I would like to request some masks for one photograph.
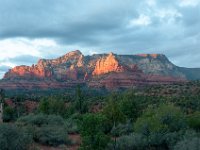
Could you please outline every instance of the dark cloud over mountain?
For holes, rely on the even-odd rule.
[[[97,52],[97,53],[112,51],[121,54],[150,53],[164,53],[174,62],[178,65],[190,67],[200,67],[200,62],[196,62],[200,56],[200,34],[199,30],[200,24],[200,0],[143,0],[139,1],[133,0],[104,0],[100,1],[88,0],[75,0],[71,1],[61,0],[57,1],[53,0],[33,0],[35,1],[19,0],[15,1],[11,0],[0,0],[0,53],[6,49],[7,54],[2,55],[1,63],[5,59],[7,63],[18,64],[16,61],[27,64],[34,63],[36,58],[41,57],[51,58],[66,53],[68,50],[81,49],[85,55]],[[37,46],[31,41],[43,39],[55,42],[53,44],[36,42]],[[18,51],[17,46],[8,46],[9,39],[13,43],[17,41],[17,45],[21,51]],[[27,60],[29,54],[32,59]],[[12,57],[8,54],[15,53]],[[0,65],[5,64],[5,62]]]

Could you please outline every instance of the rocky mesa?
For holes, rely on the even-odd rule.
[[[63,56],[55,59],[43,59],[39,60],[37,64],[30,66],[18,66],[11,69],[5,74],[3,79],[0,82],[0,88],[11,89],[29,89],[40,88],[44,89],[53,88],[59,89],[60,88],[67,88],[76,86],[79,84],[83,84],[89,87],[102,88],[112,89],[119,88],[129,88],[135,86],[143,85],[160,84],[169,84],[179,82],[184,82],[188,80],[200,79],[200,70],[196,69],[182,68],[175,65],[169,61],[165,55],[161,54],[149,54],[127,55],[119,55],[111,53],[107,54],[96,54],[89,56],[85,56],[78,50],[67,53]]]

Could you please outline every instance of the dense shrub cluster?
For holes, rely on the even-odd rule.
[[[130,135],[121,136],[121,137],[117,139],[116,145],[114,142],[110,143],[107,147],[108,150],[140,150],[144,149],[147,145],[147,139],[145,139],[145,138],[142,134],[138,134],[134,133]]]
[[[26,131],[19,128],[14,125],[6,124],[0,124],[0,149],[3,150],[27,150],[32,142],[32,136],[27,132]]]
[[[69,142],[67,136],[67,131],[65,127],[65,123],[62,117],[53,115],[47,115],[40,114],[36,115],[31,115],[20,118],[17,121],[17,125],[18,125],[27,129],[28,129],[33,136],[34,141],[44,144],[55,146],[63,144],[67,144]]]
[[[79,125],[80,130],[82,138],[82,144],[80,149],[83,150],[104,150],[110,140],[109,136],[106,135],[104,131],[105,131],[105,126],[104,122],[106,122],[106,120],[105,116],[100,114],[96,115],[92,114],[88,114],[84,115]]]

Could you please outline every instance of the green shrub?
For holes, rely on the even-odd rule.
[[[116,144],[116,146],[114,142],[113,142],[109,144],[108,145],[107,149],[110,150],[140,150],[144,149],[147,145],[147,141],[146,137],[141,134],[133,133],[133,134],[120,137],[121,138],[117,139]]]
[[[56,146],[64,144],[67,144],[69,142],[67,136],[67,134],[65,128],[58,126],[52,126],[48,125],[46,126],[42,126],[41,128],[37,128],[36,130],[35,137],[34,136],[35,141],[37,141],[42,144],[48,144],[46,145]]]
[[[68,133],[75,134],[73,133],[78,133],[79,129],[78,131],[78,128],[76,120],[70,118],[66,120],[65,125],[66,128]]]
[[[34,140],[39,143],[44,144],[55,146],[57,146],[61,144],[68,144],[69,142],[67,136],[67,131],[65,127],[65,122],[63,118],[59,116],[51,115],[37,114],[39,115],[29,115],[18,119],[16,124],[28,130],[30,134],[32,134]]]
[[[190,128],[194,129],[199,131],[200,129],[200,112],[196,112],[187,116],[187,122]]]
[[[105,150],[106,147],[110,140],[110,137],[105,134],[102,132],[98,132],[94,135],[90,135],[84,136],[82,138],[82,143],[80,149],[81,150]]]
[[[186,121],[184,115],[179,108],[176,107],[170,104],[163,104],[158,107],[159,108],[149,107],[140,118],[138,118],[134,126],[135,131],[141,133],[148,135],[151,132],[159,132],[163,133],[170,132],[178,131],[186,128]]]
[[[199,150],[200,148],[200,138],[198,137],[195,137],[191,138],[185,139],[179,142],[174,146],[174,150]]]
[[[7,124],[0,124],[0,149],[3,150],[27,150],[29,146],[31,143],[32,139],[31,135],[27,134],[24,130],[20,129],[13,125]]]
[[[133,132],[133,126],[131,122],[129,121],[125,124],[120,124],[115,127],[112,128],[111,133],[112,136],[118,136],[127,135]]]
[[[64,116],[65,114],[66,109],[65,102],[63,100],[57,99],[54,97],[47,97],[49,98],[45,98],[41,100],[39,104],[38,111],[41,113],[48,114],[59,115]]]
[[[125,116],[132,121],[135,121],[138,116],[139,112],[139,109],[137,101],[133,91],[129,92],[128,92],[124,94],[123,95],[122,99],[120,101],[120,109]]]
[[[22,117],[17,120],[17,124],[26,125],[38,126],[39,127],[43,125],[56,125],[63,126],[64,124],[64,119],[62,117],[54,115],[48,115],[40,114],[36,115],[32,114],[27,116]]]
[[[80,133],[81,131],[82,140],[81,149],[84,150],[104,150],[110,140],[110,138],[104,133],[105,129],[104,123],[106,119],[106,118],[104,115],[100,114],[87,114],[83,116],[82,120],[79,125]]]
[[[147,138],[148,143],[149,147],[151,147],[161,149],[168,149],[174,146],[175,143],[179,140],[181,135],[181,131],[187,129],[186,121],[183,114],[180,109],[170,104],[165,105],[163,104],[157,107],[149,107],[140,118],[138,118],[134,125],[134,128],[135,132],[142,134]]]
[[[4,122],[9,122],[14,120],[16,116],[15,110],[11,107],[8,106],[4,108],[3,117]]]

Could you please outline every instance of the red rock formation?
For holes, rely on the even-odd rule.
[[[116,55],[112,53],[108,54],[109,55],[102,54],[90,56],[83,56],[81,52],[77,50],[69,53],[63,56],[56,59],[43,59],[39,60],[37,64],[32,66],[19,66],[12,69],[4,75],[4,80],[0,81],[0,88],[9,89],[47,89],[49,88],[54,89],[75,87],[79,84],[84,84],[91,87],[105,87],[110,89],[119,88],[128,88],[134,86],[140,85],[159,84],[163,84],[177,82],[184,82],[184,74],[163,55],[159,54],[126,55]]]
[[[150,57],[155,59],[159,57],[163,57],[165,55],[159,54],[138,54],[135,56],[146,57]]]
[[[71,67],[66,71],[66,79],[77,80],[78,78],[78,72],[74,65],[69,66]]]
[[[96,76],[94,75],[100,75],[105,74],[111,72],[123,72],[124,70],[123,66],[121,66],[116,58],[113,53],[111,53],[106,57],[100,58],[96,63],[95,69],[94,70],[92,74],[92,75]]]
[[[186,80],[167,76],[151,75],[146,75],[143,73],[139,71],[138,72],[134,71],[136,72],[123,72],[110,74],[107,76],[99,80],[91,81],[88,85],[91,87],[100,88],[104,87],[107,89],[127,88],[129,88],[137,86],[142,86],[162,84],[166,84],[177,83],[186,82]]]
[[[26,66],[18,66],[12,69],[7,73],[5,74],[4,78],[21,78],[19,77],[28,78],[33,78],[31,77],[40,78],[50,78],[52,76],[52,72],[48,69],[43,68],[41,67],[35,66],[33,65],[32,67]]]

